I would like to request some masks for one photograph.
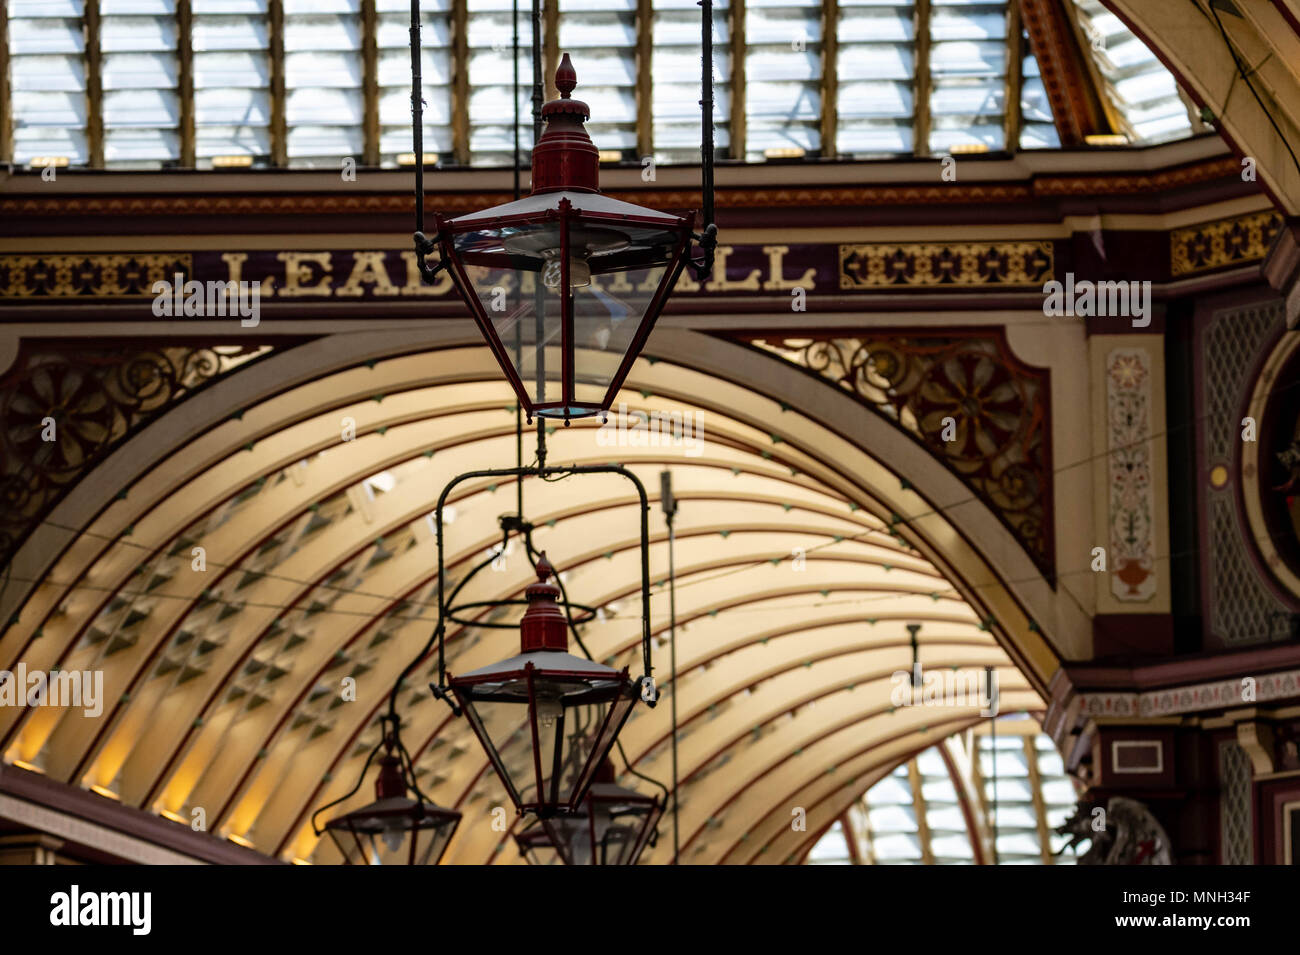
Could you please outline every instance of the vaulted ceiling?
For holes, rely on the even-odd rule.
[[[370,363],[312,381],[241,410],[237,420],[187,439],[161,464],[135,476],[121,494],[136,516],[124,534],[111,507],[86,529],[37,585],[0,644],[0,666],[103,670],[106,704],[101,719],[57,707],[0,710],[0,742],[5,760],[183,823],[201,808],[209,830],[286,860],[337,861],[307,824],[312,809],[350,790],[378,733],[376,717],[397,674],[426,642],[436,615],[436,561],[430,516],[442,486],[456,473],[516,458],[515,415],[509,390],[490,375],[480,348],[448,349]],[[997,668],[1004,710],[1041,710],[1041,698],[998,645],[986,623],[902,529],[891,527],[832,453],[839,439],[793,440],[807,422],[772,399],[679,366],[638,361],[623,397],[631,410],[683,414],[702,428],[680,445],[598,430],[594,422],[557,429],[549,437],[550,462],[624,463],[656,494],[659,470],[670,468],[680,506],[676,529],[682,845],[688,862],[783,861],[802,848],[789,832],[792,799],[822,825],[901,760],[980,719],[979,706],[895,707],[892,674],[912,666],[908,624],[918,624],[922,666],[971,673]],[[523,510],[575,601],[600,609],[582,637],[594,657],[638,671],[639,568],[636,496],[629,483],[614,476],[526,483]],[[406,736],[426,793],[466,813],[448,862],[515,861],[514,844],[490,823],[504,795],[467,727],[425,689],[433,662],[427,659],[400,699]],[[467,482],[451,496],[446,541],[451,582],[500,546],[499,515],[517,510],[517,488],[507,481]],[[640,707],[621,737],[626,757],[642,774],[670,782],[668,696],[657,708]],[[447,668],[460,673],[512,653],[514,631],[452,625]],[[672,694],[663,642],[668,625],[666,532],[655,509],[650,557],[657,679]],[[496,564],[469,582],[462,599],[485,602],[517,595],[532,575],[515,541]]]

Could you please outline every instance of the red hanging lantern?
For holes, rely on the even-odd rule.
[[[441,859],[461,819],[461,813],[409,798],[400,757],[394,753],[393,739],[387,738],[376,784],[376,801],[353,811],[331,819],[324,828],[348,864],[373,865],[385,864],[434,865]]]
[[[458,677],[449,676],[448,685],[475,732],[517,810],[543,816],[576,811],[638,699],[637,684],[627,673],[568,653],[568,623],[559,605],[560,588],[546,581],[555,571],[542,553],[536,568],[538,582],[526,588],[527,608],[520,623],[521,653]]]
[[[686,260],[694,215],[676,216],[610,198],[599,193],[599,154],[583,125],[590,115],[587,104],[569,97],[576,84],[576,73],[566,52],[555,76],[560,98],[542,106],[546,128],[532,152],[532,193],[525,198],[454,219],[436,218],[442,261],[528,415],[570,419],[606,412],[651,331]],[[417,234],[417,250],[431,252],[435,243]]]
[[[566,865],[635,865],[647,844],[652,841],[663,808],[657,797],[645,795],[617,784],[612,764],[606,761],[577,813],[557,815],[543,818],[541,822],[550,837],[551,842]]]

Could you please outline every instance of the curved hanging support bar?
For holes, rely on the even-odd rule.
[[[313,812],[310,820],[315,835],[319,838],[324,834],[324,829],[318,826],[316,820],[321,813],[348,800],[359,791],[364,782],[369,769],[380,749],[388,739],[386,731],[378,742],[371,750],[355,785],[345,794],[319,807]],[[386,715],[381,717],[381,722],[386,722],[392,717]]]
[[[640,679],[642,700],[652,706],[657,700],[657,691],[654,687],[650,635],[649,551],[649,510],[648,497],[643,484],[632,472],[619,465],[574,465],[557,467],[536,466],[477,470],[460,474],[451,480],[441,492],[435,513],[435,532],[438,555],[437,573],[439,618],[437,626],[427,645],[401,675],[390,699],[390,707],[395,711],[396,694],[402,681],[428,653],[434,640],[438,642],[438,683],[430,686],[435,695],[451,704],[452,699],[446,687],[445,652],[445,623],[447,619],[449,601],[445,591],[443,515],[448,497],[454,488],[465,481],[479,478],[538,477],[549,481],[582,474],[617,474],[632,482],[639,496],[642,606],[642,652],[644,672]],[[529,543],[527,530],[523,530],[525,541]],[[465,583],[463,579],[456,591]]]

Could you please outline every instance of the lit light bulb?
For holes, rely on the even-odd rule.
[[[383,840],[390,852],[397,852],[401,847],[404,837],[404,831],[400,829],[388,829],[382,832]]]
[[[582,258],[571,256],[569,260],[569,285],[571,289],[591,285],[591,273],[589,264]],[[542,276],[543,284],[549,288],[559,288],[562,281],[562,265],[558,258],[551,252],[542,270]]]
[[[559,700],[539,698],[536,703],[538,720],[541,726],[546,729],[552,729],[557,721],[562,717],[563,707]]]

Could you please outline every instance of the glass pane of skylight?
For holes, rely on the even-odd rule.
[[[930,68],[931,78],[929,151],[941,154],[956,149],[1001,150],[1004,146],[1004,120],[1007,61],[1007,3],[972,2],[968,0],[933,0],[930,28]]]
[[[192,0],[193,67],[195,94],[195,132],[197,165],[202,168],[210,167],[213,156],[248,155],[261,165],[270,162],[270,82],[269,27],[266,0]]]
[[[105,167],[112,168],[148,168],[179,160],[179,114],[176,0],[101,0],[100,38]]]
[[[1173,77],[1146,46],[1129,31],[1119,19],[1096,0],[1074,0],[1087,41],[1106,87],[1106,94],[1128,128],[1127,132],[1138,142],[1161,142],[1191,135],[1191,123]]]
[[[838,113],[836,150],[839,154],[857,157],[910,153],[913,148],[913,118],[915,110],[915,4],[874,0],[841,0],[839,8],[837,71],[838,85],[836,109]]]
[[[413,154],[409,0],[377,0],[377,61],[381,165],[395,165],[399,156]],[[421,0],[421,78],[423,106],[423,150],[448,160],[452,159],[451,58],[450,0]]]
[[[573,95],[589,105],[591,113],[587,128],[598,150],[618,150],[634,158],[636,146],[636,0],[559,0],[559,49],[570,54],[577,73],[579,86]]]
[[[746,159],[752,161],[814,153],[820,150],[821,0],[749,0],[745,9],[746,51],[745,59]]]
[[[1021,49],[1028,51],[1022,60],[1020,149],[1059,148],[1060,142],[1049,100],[1042,79],[1039,64],[1029,45],[1028,36],[1023,36]]]
[[[471,165],[510,166],[513,161],[514,137],[514,108],[512,93],[514,78],[512,0],[468,0],[469,94],[469,144]],[[530,5],[519,0],[519,94],[518,99],[520,163],[527,168],[532,142],[532,31]],[[579,63],[579,84],[586,83],[586,75]],[[581,84],[575,95],[583,99]]]
[[[653,137],[656,161],[667,163],[696,163],[700,162],[701,84],[702,41],[700,9],[694,0],[654,0],[652,73]],[[729,157],[729,124],[731,65],[727,2],[720,0],[714,4],[713,32],[714,142],[716,159]]]
[[[363,149],[363,109],[360,0],[284,0],[284,29],[287,149],[291,164],[310,166],[339,166],[343,158],[360,159]]]
[[[81,0],[10,0],[8,7],[8,38],[11,78],[14,161],[23,166],[35,159],[66,157],[70,165],[85,165],[89,159],[85,130],[87,114],[84,54],[83,7]]]

